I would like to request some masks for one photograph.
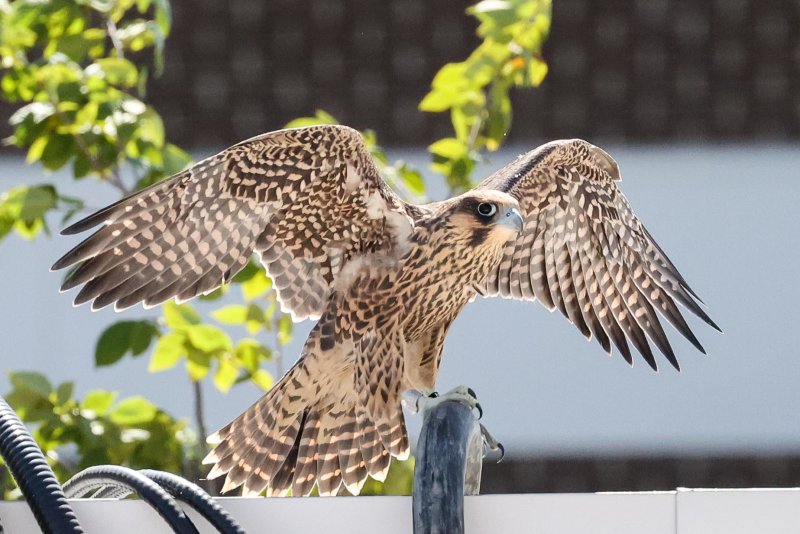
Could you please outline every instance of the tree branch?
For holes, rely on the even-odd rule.
[[[198,447],[204,457],[208,450],[206,440],[208,435],[204,420],[204,415],[203,396],[200,381],[192,380],[194,401],[194,410],[195,422],[197,426],[197,430],[200,437],[198,441]]]
[[[116,25],[113,20],[109,16],[106,20],[107,31],[113,45],[116,53],[119,58],[124,58],[124,47],[117,33],[118,29]]]

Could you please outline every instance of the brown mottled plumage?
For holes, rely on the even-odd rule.
[[[245,493],[309,495],[316,483],[322,495],[336,494],[342,485],[357,494],[368,477],[384,479],[392,457],[405,458],[410,450],[399,397],[404,390],[433,391],[446,332],[462,308],[478,294],[540,301],[550,310],[557,308],[588,338],[595,336],[608,353],[612,342],[631,364],[628,339],[655,370],[656,366],[648,336],[676,368],[678,363],[656,315],[656,309],[699,349],[703,350],[676,307],[675,300],[717,328],[696,302],[697,297],[633,213],[614,182],[620,180],[618,166],[608,154],[583,140],[555,141],[522,156],[471,191],[449,200],[416,207],[401,200],[384,184],[359,133],[344,126],[319,126],[267,133],[234,146],[169,179],[110,206],[65,229],[67,235],[104,225],[55,264],[54,269],[80,264],[64,281],[63,290],[83,284],[75,304],[93,301],[93,309],[109,305],[122,309],[140,302],[150,307],[173,297],[181,301],[211,291],[240,271],[256,251],[274,282],[282,308],[296,319],[320,318],[307,340],[300,358],[273,389],[211,438],[219,442],[206,460],[214,465],[208,477],[226,476],[224,491],[242,486]]]

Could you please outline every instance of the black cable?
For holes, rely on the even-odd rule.
[[[0,453],[12,474],[43,532],[60,534],[75,533],[83,533],[77,518],[44,455],[25,426],[4,399],[0,396]]]
[[[75,475],[64,484],[64,491],[68,497],[79,497],[92,490],[105,486],[116,486],[129,488],[157,511],[177,534],[198,534],[196,527],[177,503],[169,494],[156,483],[144,475],[126,467],[109,465],[90,467]]]
[[[128,487],[113,485],[101,487],[88,498],[95,499],[122,499],[134,492]]]
[[[200,487],[178,476],[167,472],[145,469],[140,472],[161,486],[177,499],[189,505],[199,513],[222,534],[245,534],[245,531],[234,518]]]
[[[226,534],[245,534],[245,530],[241,527],[235,519],[200,487],[174,474],[156,470],[143,469],[138,472],[152,480],[178,500],[190,506],[206,519],[217,531]],[[101,488],[92,495],[92,499],[104,498],[111,499],[125,497],[134,492],[128,486],[108,485]]]

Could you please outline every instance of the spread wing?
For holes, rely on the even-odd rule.
[[[342,126],[316,126],[268,133],[243,142],[198,163],[191,168],[101,210],[64,230],[64,234],[78,233],[102,224],[101,228],[55,263],[53,270],[79,264],[63,283],[62,291],[85,284],[75,299],[76,305],[91,301],[94,310],[112,304],[119,310],[141,302],[148,308],[174,297],[181,301],[212,291],[243,268],[254,251],[258,252],[276,287],[282,306],[297,320],[321,315],[338,275],[349,260],[361,254],[395,247],[409,221],[404,203],[391,191],[381,178],[358,131]]]
[[[612,342],[628,362],[632,363],[629,340],[654,370],[657,366],[647,338],[657,346],[675,368],[680,368],[656,312],[665,318],[700,351],[705,352],[676,306],[677,301],[714,328],[720,330],[698,304],[700,300],[636,216],[615,183],[620,180],[618,165],[606,152],[584,141],[571,140],[549,143],[521,157],[482,182],[477,188],[505,191],[518,200],[525,219],[523,232],[508,244],[498,267],[490,272],[485,287],[480,288],[485,294],[525,300],[538,300],[550,310],[557,308],[589,339],[594,336],[609,354]]]

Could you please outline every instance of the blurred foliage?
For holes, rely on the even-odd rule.
[[[89,392],[81,399],[74,397],[72,381],[53,387],[46,377],[37,372],[9,372],[12,390],[6,397],[23,421],[31,428],[35,439],[48,458],[59,480],[64,481],[78,471],[93,465],[104,464],[125,465],[136,469],[145,468],[161,469],[172,472],[184,472],[185,459],[190,457],[197,438],[184,421],[178,421],[144,398],[136,396],[119,400],[117,393],[98,389]],[[0,483],[0,497],[11,498],[18,496],[8,473],[4,470]]]
[[[548,68],[541,55],[541,50],[549,32],[551,19],[551,0],[483,0],[466,11],[479,20],[478,34],[483,40],[471,55],[462,62],[450,63],[441,68],[433,79],[431,89],[418,106],[420,110],[428,112],[450,112],[455,135],[437,141],[428,147],[434,158],[433,170],[445,176],[451,192],[462,192],[472,187],[471,175],[482,151],[495,151],[500,147],[511,126],[512,110],[510,91],[512,87],[538,87],[545,78]]]
[[[402,461],[392,460],[387,476],[384,482],[379,482],[371,478],[369,478],[362,489],[360,495],[410,495],[413,484],[413,479],[415,462],[413,455],[409,459]]]
[[[146,49],[152,49],[153,67],[157,74],[163,68],[162,46],[170,28],[170,9],[166,0],[21,0],[16,2],[0,1],[0,60],[3,71],[0,87],[4,100],[22,105],[9,119],[14,133],[5,142],[27,149],[27,163],[39,162],[51,172],[71,164],[72,177],[79,179],[92,175],[107,181],[126,194],[182,169],[189,163],[189,155],[165,140],[164,126],[159,113],[142,101],[151,67],[144,63],[136,65]],[[19,185],[0,195],[0,239],[13,230],[28,239],[47,229],[45,214],[59,208],[64,214],[61,224],[82,208],[82,200],[60,195],[55,184]]]
[[[169,0],[0,0],[0,89],[3,99],[21,105],[9,120],[14,134],[5,141],[27,150],[27,163],[39,163],[50,172],[69,166],[74,180],[91,176],[114,187],[123,196],[182,170],[191,162],[186,152],[166,141],[163,122],[156,110],[145,102],[147,79],[163,69],[163,46],[171,25]],[[253,259],[231,282],[239,288],[240,298],[211,311],[206,321],[192,304],[165,303],[158,319],[124,320],[110,325],[96,343],[95,363],[99,368],[150,352],[148,371],[157,372],[183,365],[191,383],[210,379],[219,391],[224,392],[247,381],[266,391],[275,380],[264,366],[270,364],[279,375],[283,370],[282,349],[292,338],[293,324],[289,315],[283,314],[264,269]],[[550,0],[484,0],[467,11],[479,21],[480,46],[464,61],[443,66],[419,108],[431,112],[450,111],[454,134],[429,146],[434,158],[433,170],[444,175],[452,192],[469,188],[473,169],[482,151],[498,149],[511,125],[511,88],[538,86],[548,70],[539,53],[550,25]],[[86,466],[107,463],[160,469],[195,476],[206,445],[183,421],[177,421],[140,396],[116,401],[117,393],[95,389],[81,400],[74,398],[72,382],[53,387],[43,375],[14,371],[9,402],[32,428],[62,481]],[[84,209],[83,199],[62,195],[55,183],[21,184],[0,195],[0,240],[12,232],[29,240],[48,230],[47,217],[60,213],[59,227]],[[408,200],[426,200],[422,173],[402,161],[390,161],[372,130],[362,132],[384,178]],[[414,470],[412,460],[392,463],[386,483],[368,481],[364,494],[409,494]],[[287,127],[337,122],[333,116],[318,110],[314,116],[293,120]],[[199,387],[194,387],[197,432],[205,434]],[[231,291],[229,284],[199,299],[214,302]],[[273,337],[269,347],[254,338],[266,335]],[[235,341],[228,332],[240,329],[243,336]]]

